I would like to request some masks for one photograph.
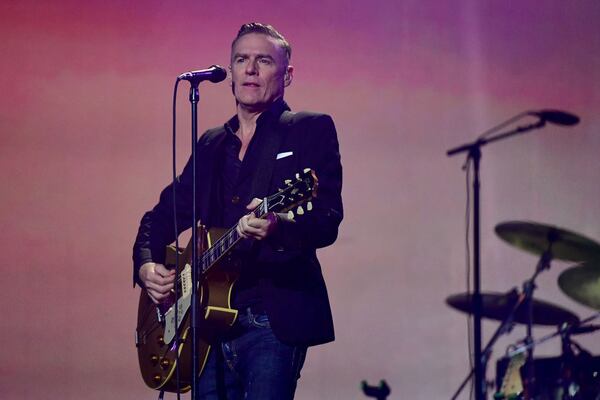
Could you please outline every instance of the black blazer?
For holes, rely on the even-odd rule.
[[[285,102],[279,101],[259,117],[257,129],[266,129],[254,147],[252,156],[254,175],[252,183],[254,197],[262,198],[277,191],[284,181],[305,168],[314,168],[318,178],[317,198],[313,200],[313,211],[297,216],[295,224],[281,223],[273,236],[258,245],[258,262],[265,267],[266,275],[260,281],[259,288],[273,332],[283,343],[313,345],[334,340],[333,323],[325,284],[315,250],[329,245],[335,241],[343,214],[341,196],[342,172],[337,135],[332,119],[328,115],[306,112],[290,113]],[[165,246],[174,241],[172,210],[173,206],[172,185],[168,185],[161,193],[159,203],[143,216],[133,250],[134,268],[134,282],[139,284],[138,271],[142,264],[149,261],[164,263]],[[226,133],[226,125],[208,131],[200,137],[196,148],[197,212],[201,221],[210,227],[215,203],[213,198],[220,146]],[[191,219],[191,162],[187,163],[176,184],[178,232],[189,228]],[[237,122],[234,116],[229,124]]]

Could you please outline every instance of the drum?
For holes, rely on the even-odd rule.
[[[600,400],[600,357],[583,352],[573,357],[550,357],[534,359],[534,376],[535,382],[532,396],[526,396],[523,389],[525,387],[527,366],[522,354],[515,356],[511,359],[505,357],[498,360],[496,366],[496,383],[497,391],[493,398],[498,400],[519,399],[548,400]],[[520,374],[514,374],[518,368]]]

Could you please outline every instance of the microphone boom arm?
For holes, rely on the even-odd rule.
[[[535,129],[539,129],[545,126],[546,122],[544,119],[540,119],[538,122],[518,127],[512,130],[498,134],[494,136],[487,138],[480,138],[473,142],[462,145],[454,148],[447,151],[447,156],[453,156],[465,152],[470,152],[477,148],[480,148],[490,143],[505,139],[514,135],[526,133],[530,131]]]

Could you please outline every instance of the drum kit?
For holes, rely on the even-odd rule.
[[[481,293],[481,317],[502,322],[481,354],[485,364],[497,339],[502,335],[509,332],[515,324],[527,325],[527,337],[511,345],[505,356],[496,362],[496,392],[493,399],[578,400],[600,400],[600,356],[594,356],[573,340],[573,336],[596,334],[600,329],[600,325],[593,323],[600,318],[600,249],[600,244],[582,235],[557,227],[533,222],[514,221],[498,224],[494,230],[500,238],[515,247],[540,257],[533,276],[523,283],[522,290],[514,289],[506,293]],[[576,263],[562,272],[558,279],[558,286],[564,294],[579,304],[593,309],[597,312],[584,319],[564,308],[545,301],[534,299],[533,294],[536,287],[535,280],[540,273],[550,268],[551,260],[559,260]],[[446,300],[448,306],[471,315],[476,311],[471,293],[462,293],[449,296]],[[533,358],[533,349],[552,338],[560,338],[562,351],[559,357]],[[537,339],[533,339],[532,330],[534,326],[555,326],[557,331]]]

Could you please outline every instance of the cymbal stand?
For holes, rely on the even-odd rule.
[[[550,231],[548,235],[549,246],[540,257],[533,276],[523,284],[523,289],[524,301],[527,307],[527,331],[525,341],[526,345],[533,343],[533,336],[532,332],[533,324],[533,293],[536,288],[535,281],[538,275],[545,270],[549,270],[552,259],[552,247],[557,238],[556,232]],[[535,375],[533,355],[534,346],[529,346],[527,350],[526,375],[527,379],[524,383],[526,396],[525,399],[532,399],[534,395],[536,386],[535,383]]]

